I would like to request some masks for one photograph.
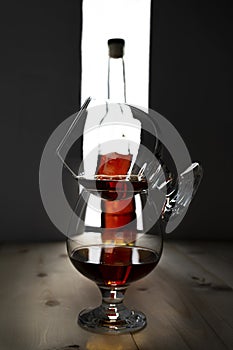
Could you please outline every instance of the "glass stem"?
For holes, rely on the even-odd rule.
[[[125,291],[126,293],[127,287],[115,287],[99,286],[102,296],[102,301],[107,304],[118,304],[123,302]]]
[[[102,295],[102,310],[105,314],[105,318],[108,319],[109,322],[113,322],[119,320],[122,316],[122,312],[124,312],[124,316],[127,317],[129,312],[123,303],[125,293],[127,289],[127,287],[117,287],[99,286],[100,291]]]

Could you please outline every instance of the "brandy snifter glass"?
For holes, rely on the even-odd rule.
[[[100,105],[91,106],[92,101],[90,97],[84,104],[58,148],[57,152],[66,167],[71,173],[79,185],[76,204],[68,229],[67,249],[71,261],[76,270],[97,284],[102,296],[102,304],[95,308],[87,308],[79,313],[78,322],[83,328],[99,333],[107,333],[114,334],[138,331],[146,325],[146,317],[141,311],[127,309],[123,301],[127,287],[132,283],[148,275],[157,265],[162,253],[165,229],[170,220],[176,219],[189,204],[201,178],[201,169],[198,163],[193,163],[181,174],[169,171],[163,157],[163,145],[158,138],[156,121],[147,113],[139,108],[122,103],[112,103],[108,101]]]
[[[146,326],[146,316],[141,312],[128,309],[123,302],[124,296],[128,285],[148,275],[157,265],[162,253],[163,241],[162,231],[158,229],[152,233],[143,232],[142,215],[139,211],[138,204],[142,197],[147,196],[145,184],[135,189],[132,184],[118,178],[109,180],[104,180],[93,189],[90,182],[88,187],[83,189],[77,204],[71,221],[67,243],[68,254],[73,265],[79,272],[97,284],[102,294],[102,303],[99,307],[92,309],[87,308],[79,314],[78,321],[81,326],[92,331],[102,333],[122,333],[136,331]],[[118,196],[125,199],[113,199],[116,194],[115,190],[109,190],[109,186],[121,188],[118,192]]]

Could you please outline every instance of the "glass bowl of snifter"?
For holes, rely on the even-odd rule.
[[[84,103],[57,149],[57,154],[79,185],[76,202],[67,232],[67,251],[73,265],[77,271],[97,284],[102,296],[102,304],[94,308],[87,308],[79,313],[78,320],[79,325],[88,330],[99,333],[118,334],[137,331],[146,326],[146,317],[142,312],[127,308],[123,302],[125,293],[130,284],[147,276],[157,265],[162,254],[164,235],[174,229],[183,218],[200,182],[202,175],[202,167],[197,163],[192,163],[183,141],[173,126],[155,111],[127,104],[125,93],[124,39],[110,39],[109,44],[108,87],[108,98],[101,102],[89,97]],[[178,148],[177,153],[175,148],[174,143]]]

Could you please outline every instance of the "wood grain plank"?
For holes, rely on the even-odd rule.
[[[15,349],[20,350],[57,350],[80,349],[99,350],[110,349],[171,350],[208,349],[215,350],[232,349],[232,298],[231,289],[224,278],[215,273],[212,256],[212,249],[208,252],[212,268],[208,268],[197,260],[198,254],[203,256],[203,245],[191,246],[170,242],[165,245],[165,251],[159,266],[147,277],[133,284],[129,288],[126,294],[126,304],[147,313],[148,326],[143,330],[132,335],[112,336],[97,335],[85,331],[77,325],[77,316],[80,310],[88,306],[96,306],[100,301],[100,295],[95,284],[85,278],[75,271],[68,259],[64,243],[21,245],[13,245],[5,246],[0,253],[0,276],[1,280],[0,297],[1,310],[0,317],[0,349],[9,350]],[[229,260],[231,256],[228,249],[227,258],[221,260],[223,265],[229,269]]]
[[[185,254],[181,253],[177,247],[179,247],[179,243],[176,244],[167,244],[166,251],[163,262],[164,266],[173,271],[176,279],[179,284],[181,289],[188,294],[190,302],[209,326],[222,343],[222,348],[233,349],[233,290],[221,279],[210,272],[204,267]]]
[[[170,244],[167,244],[160,264],[156,271],[152,272],[153,277],[150,280],[151,284],[149,290],[144,292],[145,294],[146,305],[148,306],[149,294],[151,295],[151,311],[162,313],[167,322],[168,328],[172,325],[179,334],[189,349],[207,349],[209,348],[218,350],[223,349],[232,349],[232,331],[231,326],[224,318],[224,310],[221,315],[212,310],[215,300],[211,300],[207,307],[206,304],[208,296],[203,299],[199,289],[193,286],[193,280],[189,277],[190,281],[187,281],[187,274],[184,272],[186,267],[190,271],[187,266],[188,261],[179,252],[175,254],[173,249],[170,249]],[[139,335],[135,334],[134,337],[140,348],[144,346]],[[179,349],[175,344],[173,349]],[[146,282],[142,280],[142,285]],[[195,268],[194,272],[198,273]],[[158,303],[154,304],[157,299]],[[232,303],[227,305],[231,306]],[[146,288],[146,284],[143,286]]]
[[[0,349],[9,350],[32,350],[62,350],[75,348],[80,349],[137,349],[135,344],[130,335],[122,335],[117,337],[117,345],[113,337],[92,334],[80,328],[77,324],[77,316],[79,311],[86,306],[96,305],[100,299],[97,287],[75,271],[68,260],[63,243],[54,243],[52,244],[44,244],[17,246],[6,246],[0,257],[0,276],[2,283],[0,293],[1,297],[0,332]]]
[[[146,314],[148,324],[146,328],[139,332],[132,335],[139,349],[148,350],[156,349],[157,350],[172,350],[176,349],[185,350],[189,349],[189,347],[184,340],[179,332],[169,320],[168,314],[169,316],[171,313],[171,307],[165,300],[164,296],[166,293],[163,288],[163,279],[157,272],[153,272],[148,277],[131,285],[127,291],[125,303],[133,309],[140,310]],[[157,270],[162,270],[159,266]]]
[[[225,243],[217,242],[199,242],[193,241],[189,242],[181,241],[176,247],[186,255],[194,260],[204,268],[218,277],[219,279],[224,280],[227,285],[233,288],[233,242],[223,242]]]

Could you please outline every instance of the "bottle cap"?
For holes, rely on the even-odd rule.
[[[122,58],[124,55],[124,47],[125,43],[124,39],[118,38],[108,39],[109,53],[109,57],[112,58]]]

